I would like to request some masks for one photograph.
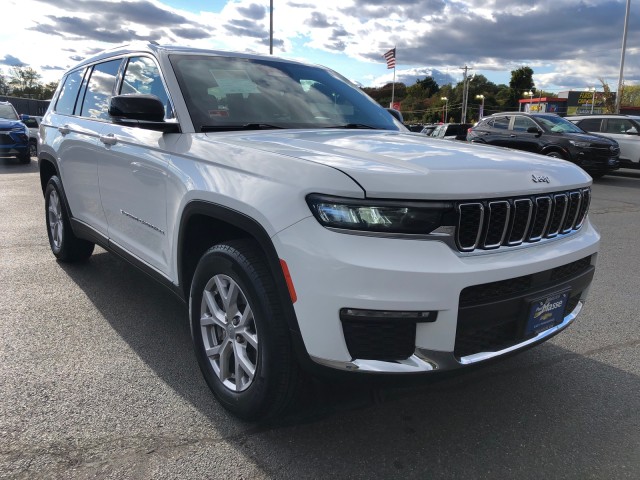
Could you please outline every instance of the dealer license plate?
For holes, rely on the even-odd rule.
[[[566,292],[558,293],[533,301],[530,308],[525,334],[528,335],[533,333],[537,334],[554,326],[562,322],[569,293],[567,290]]]

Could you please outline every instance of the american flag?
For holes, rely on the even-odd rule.
[[[388,70],[389,69],[394,69],[396,66],[396,48],[394,48],[388,51],[383,55],[386,60]]]

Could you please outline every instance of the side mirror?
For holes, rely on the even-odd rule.
[[[537,135],[541,135],[541,133],[542,133],[538,127],[531,126],[533,127],[527,127],[527,133],[532,133]]]
[[[390,108],[386,108],[387,111],[395,118],[399,121],[399,122],[404,123],[403,117],[400,111]]]
[[[164,117],[165,113],[163,104],[158,97],[153,95],[133,94],[115,96],[111,98],[108,112],[114,123],[122,125],[154,130],[162,131],[166,133],[175,133],[180,131],[177,123],[164,122]]]
[[[636,128],[634,127],[629,128],[631,129],[626,130],[626,132],[624,133],[631,135],[638,135],[638,132]]]

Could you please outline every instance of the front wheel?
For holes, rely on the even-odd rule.
[[[57,176],[52,176],[48,182],[45,191],[45,200],[46,222],[48,236],[51,250],[58,260],[65,262],[72,262],[86,260],[93,252],[95,244],[77,237],[72,230],[68,216],[65,202],[62,192],[61,182]]]
[[[34,158],[37,157],[37,143],[34,141],[30,141],[29,146],[29,153],[30,157]]]
[[[245,420],[264,419],[278,415],[286,409],[294,398],[299,374],[287,326],[271,274],[261,251],[253,241],[237,240],[211,247],[201,258],[195,271],[190,294],[191,329],[198,363],[208,385],[220,403],[233,414]]]
[[[20,154],[17,156],[19,163],[24,164],[29,164],[31,161],[31,157],[29,152],[28,152],[24,154]]]
[[[546,152],[546,156],[552,157],[554,158],[565,159],[564,155],[561,153],[556,151],[552,151],[547,153]]]

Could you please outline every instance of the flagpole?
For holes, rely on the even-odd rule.
[[[391,108],[393,108],[394,101],[395,87],[396,72],[396,68],[394,65],[394,70],[392,87],[392,91]]]

